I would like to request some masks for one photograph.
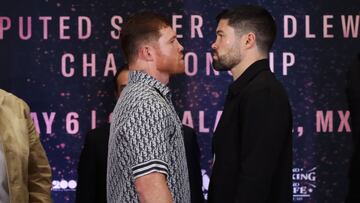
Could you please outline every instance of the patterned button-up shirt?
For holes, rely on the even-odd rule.
[[[134,183],[135,179],[153,172],[158,172],[166,175],[168,186],[172,195],[174,203],[190,203],[190,197],[189,180],[182,131],[182,126],[171,101],[171,95],[168,87],[152,77],[145,73],[137,71],[131,71],[129,74],[129,82],[123,91],[119,99],[113,112],[112,119],[109,142],[107,184],[107,198],[109,203],[139,202]]]

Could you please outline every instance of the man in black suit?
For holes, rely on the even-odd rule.
[[[358,54],[357,60],[353,65],[350,70],[348,76],[347,90],[346,91],[351,117],[351,121],[353,141],[353,152],[349,172],[349,184],[348,193],[346,201],[347,203],[360,202],[360,189],[359,185],[360,179],[360,173],[359,175],[360,169],[360,54]]]
[[[110,127],[109,123],[97,128],[89,131],[85,138],[84,146],[80,158],[78,166],[78,178],[76,194],[76,203],[106,203],[106,184],[107,162],[108,144]],[[190,179],[191,201],[193,203],[204,203],[204,197],[202,191],[202,180],[200,164],[200,152],[195,131],[190,127],[183,125],[184,135],[184,142]],[[128,67],[124,67],[118,70],[114,78],[115,94],[117,99],[120,95],[122,90],[128,83]]]
[[[107,164],[108,142],[109,138],[110,124],[107,123],[98,128],[89,131],[85,137],[84,146],[82,151],[80,157],[78,165],[78,176],[76,194],[76,203],[106,203],[106,182]],[[128,67],[125,65],[116,72],[114,79],[114,84],[115,90],[114,92],[116,99],[120,96],[122,89],[127,85],[128,81]]]
[[[214,162],[209,190],[209,203],[217,203],[221,202],[232,203],[236,202],[255,203],[266,202],[270,203],[287,202],[292,202],[292,118],[287,93],[269,69],[268,55],[276,35],[276,26],[273,18],[270,13],[261,7],[247,5],[223,11],[218,17],[218,25],[216,30],[217,40],[212,44],[213,52],[213,65],[216,70],[231,70],[234,82],[230,85],[224,107],[223,113],[213,137]]]

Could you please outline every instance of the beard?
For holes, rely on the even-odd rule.
[[[231,66],[230,66],[226,63],[225,63],[223,59],[222,59],[219,55],[217,60],[215,59],[213,59],[213,61],[212,65],[214,69],[214,70],[219,71],[226,71],[231,70]]]
[[[172,70],[172,74],[183,74],[185,71],[185,65],[183,61],[181,62],[177,63],[175,67],[177,67]]]
[[[241,55],[238,48],[234,46],[225,54],[221,55],[220,55],[215,51],[213,51],[213,56],[215,55],[217,56],[217,60],[213,57],[213,61],[212,65],[215,71],[226,71],[230,70],[238,64],[240,63],[241,59]]]
[[[185,67],[184,60],[182,60],[175,58],[167,58],[170,56],[164,56],[163,54],[163,58],[166,60],[162,60],[161,63],[158,63],[156,68],[160,71],[166,73],[171,74],[169,75],[181,74],[185,72]]]
[[[177,54],[175,57],[175,54],[171,55],[164,53],[160,50],[157,50],[157,54],[159,59],[157,64],[156,65],[156,69],[157,69],[162,72],[166,73],[170,75],[179,74],[181,74],[185,72],[185,64],[184,57],[183,53]]]

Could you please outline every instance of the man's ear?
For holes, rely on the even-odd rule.
[[[146,45],[142,46],[139,50],[138,54],[139,58],[145,61],[154,61],[155,51],[153,47],[149,45]]]
[[[256,36],[254,32],[250,32],[244,35],[245,39],[245,47],[247,48],[251,48],[255,46],[256,46]]]

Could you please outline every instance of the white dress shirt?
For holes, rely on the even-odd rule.
[[[8,184],[7,169],[5,157],[3,149],[3,143],[0,143],[0,203],[9,203],[9,195]]]

